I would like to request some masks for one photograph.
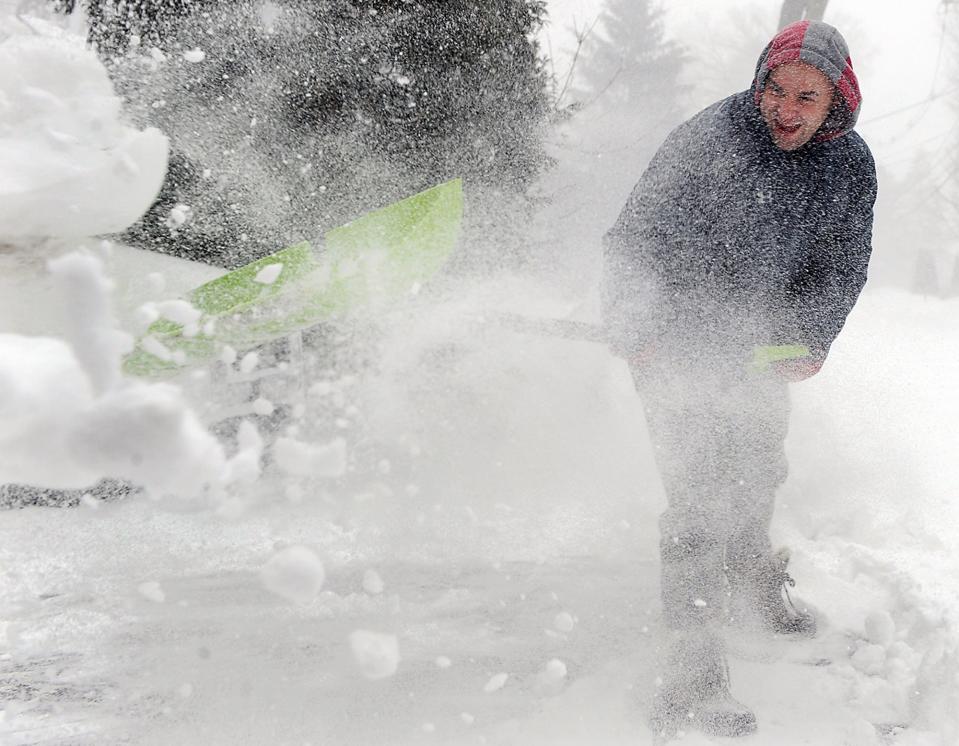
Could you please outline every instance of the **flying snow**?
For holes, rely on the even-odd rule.
[[[374,680],[389,678],[395,674],[401,661],[398,638],[394,635],[381,633],[365,630],[354,630],[349,637],[349,643],[356,663],[362,675],[369,679]]]
[[[261,581],[267,590],[289,601],[304,604],[313,601],[322,588],[325,581],[325,571],[323,563],[312,550],[303,546],[291,546],[277,552],[263,567],[260,572]]]

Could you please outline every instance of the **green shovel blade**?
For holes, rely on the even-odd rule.
[[[149,327],[147,335],[124,360],[125,373],[143,376],[167,375],[210,360],[224,344],[245,350],[331,318],[362,312],[376,312],[415,292],[440,270],[451,254],[459,238],[463,208],[462,181],[455,179],[370,213],[324,235],[324,251],[320,256],[305,242],[281,250],[198,287],[186,297],[202,315],[198,332],[189,337],[181,325],[161,319]]]
[[[768,370],[771,365],[778,362],[809,357],[811,353],[808,347],[803,345],[773,345],[771,346],[758,346],[754,348],[754,354],[751,367],[758,371]]]

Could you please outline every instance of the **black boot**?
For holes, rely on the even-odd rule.
[[[751,615],[757,619],[765,630],[772,634],[785,636],[809,638],[814,637],[817,631],[816,619],[805,604],[791,597],[788,589],[795,586],[795,581],[786,570],[789,559],[788,550],[781,550],[772,556],[752,556],[731,560],[727,568],[733,599],[731,621],[736,623]]]
[[[704,632],[682,634],[671,646],[661,684],[655,693],[648,722],[655,737],[671,738],[678,731],[695,728],[710,735],[733,737],[749,735],[757,729],[754,713],[730,695],[728,669],[720,641],[713,636]]]

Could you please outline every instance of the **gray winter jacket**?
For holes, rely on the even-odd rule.
[[[782,34],[762,54],[753,88],[714,104],[672,132],[647,168],[606,240],[603,304],[604,319],[615,348],[623,355],[647,354],[652,350],[677,362],[707,355],[731,359],[746,359],[755,345],[805,344],[822,360],[841,329],[864,284],[871,248],[873,209],[877,187],[874,163],[866,143],[851,128],[858,110],[858,87],[841,47],[816,49],[817,59],[832,59],[839,67],[826,73],[852,80],[855,98],[842,94],[818,136],[796,151],[778,149],[759,111],[758,98],[769,72],[769,58],[776,54],[780,63],[790,61],[788,43],[776,44]],[[794,60],[807,53],[815,25],[795,45]]]

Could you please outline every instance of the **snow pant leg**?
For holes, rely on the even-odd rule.
[[[661,539],[662,598],[666,623],[674,629],[691,629],[717,623],[725,601],[727,550],[746,563],[750,556],[770,555],[769,529],[776,490],[786,476],[786,462],[783,444],[788,424],[788,394],[785,384],[773,379],[755,378],[713,390],[704,390],[692,381],[686,389],[674,380],[662,386],[636,376],[636,384],[642,396],[656,459],[669,504],[660,519]]]
[[[674,388],[668,392],[642,381],[636,381],[642,396],[658,469],[666,492],[668,507],[660,518],[661,589],[665,621],[670,628],[687,630],[705,627],[718,621],[723,607],[725,582],[723,556],[729,495],[721,483],[725,463],[727,459],[722,418],[699,397],[676,397]]]
[[[788,428],[790,410],[787,384],[774,377],[758,377],[732,389],[727,401],[735,410],[730,418],[729,441],[731,478],[729,527],[726,549],[727,565],[733,570],[768,562],[772,555],[769,533],[776,493],[787,477],[788,467],[784,446]]]

